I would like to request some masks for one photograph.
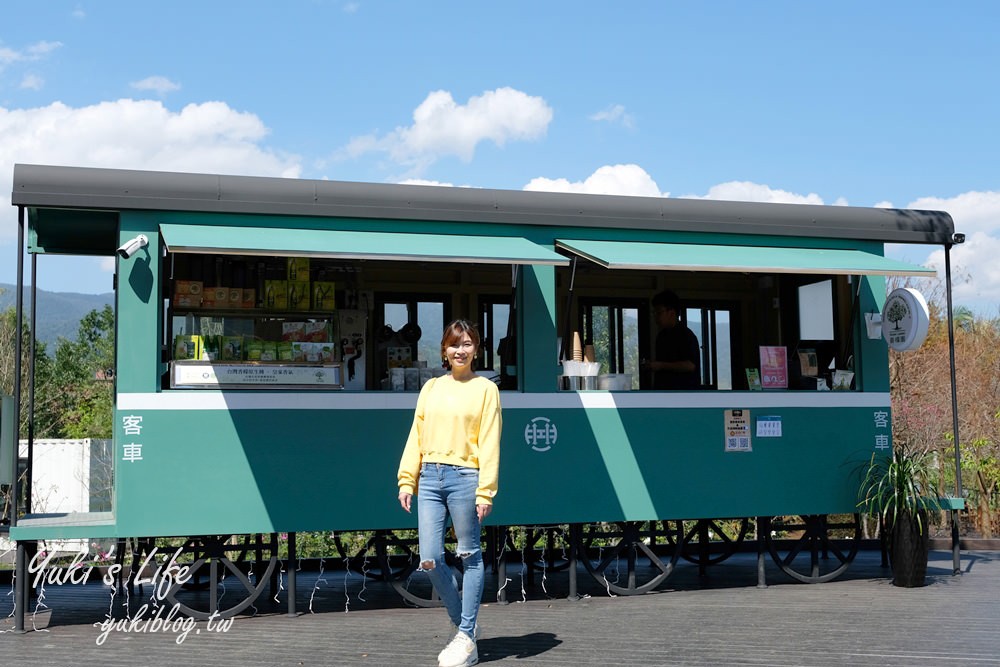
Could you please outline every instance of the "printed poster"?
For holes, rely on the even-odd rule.
[[[759,346],[761,381],[763,389],[787,389],[788,383],[787,349],[783,346]]]
[[[752,452],[751,432],[750,411],[742,409],[725,410],[724,420],[725,452]]]

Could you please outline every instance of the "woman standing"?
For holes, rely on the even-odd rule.
[[[473,366],[481,340],[473,323],[459,319],[445,327],[441,343],[441,353],[451,373],[427,382],[420,392],[411,429],[404,450],[398,471],[399,503],[409,513],[413,496],[417,495],[420,569],[426,572],[457,630],[452,640],[439,655],[439,667],[460,667],[477,664],[478,613],[484,585],[484,568],[480,543],[481,522],[490,514],[498,483],[499,449],[502,422],[498,388],[494,383],[475,374]],[[444,539],[449,515],[458,541],[457,552],[463,563],[464,576],[460,595],[454,574],[445,561]]]

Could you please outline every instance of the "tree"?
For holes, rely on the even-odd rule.
[[[58,414],[60,404],[57,393],[51,391],[53,365],[43,342],[35,342],[34,438],[55,437]],[[14,395],[16,331],[16,310],[12,307],[0,313],[0,393]],[[26,321],[22,329],[21,346],[21,388],[22,408],[19,423],[18,433],[20,438],[26,438],[28,434],[29,400],[30,396],[29,369],[31,333]]]
[[[60,415],[59,430],[60,437],[75,438],[110,438],[112,433],[114,382],[114,312],[110,305],[100,310],[93,310],[82,318],[76,340],[59,339],[55,356],[55,385],[64,405]]]

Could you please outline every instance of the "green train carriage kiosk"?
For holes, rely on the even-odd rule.
[[[662,584],[687,544],[721,530],[719,517],[743,519],[727,541],[737,544],[753,519],[781,570],[802,581],[824,581],[840,574],[852,560],[859,535],[858,519],[831,526],[828,515],[855,515],[859,465],[892,444],[886,342],[868,332],[865,321],[882,309],[886,275],[926,275],[928,270],[883,257],[883,243],[955,244],[952,218],[943,212],[543,193],[26,165],[15,165],[13,199],[35,276],[37,256],[49,254],[116,256],[115,474],[113,511],[62,515],[13,515],[9,532],[17,544],[17,623],[23,628],[26,552],[41,539],[182,537],[213,588],[225,571],[245,589],[230,608],[211,591],[207,603],[179,601],[190,615],[238,614],[260,595],[278,554],[275,534],[307,531],[378,531],[369,546],[384,555],[396,531],[415,527],[396,502],[394,474],[421,381],[434,375],[441,329],[454,316],[477,318],[485,337],[479,366],[501,383],[504,412],[501,489],[491,525],[539,527],[536,537],[569,524],[571,592],[575,592],[576,559],[610,591],[637,594]],[[702,378],[700,391],[651,391],[636,361],[648,355],[655,332],[647,310],[650,297],[666,287],[683,295],[686,319],[702,345]],[[596,348],[606,389],[571,391],[561,379],[560,350],[575,331]],[[785,351],[788,389],[751,391],[746,369],[758,368],[761,347]],[[419,604],[427,595],[410,589],[410,571],[380,557],[382,574]],[[770,540],[772,517],[800,517],[779,526],[803,534],[797,542]],[[832,370],[854,373],[842,391],[818,391]],[[835,529],[855,536],[843,551],[828,538]],[[627,561],[625,581],[610,578],[620,558]],[[289,608],[295,609],[294,572],[289,569]],[[251,576],[243,560],[269,565]],[[18,323],[24,270],[19,252]],[[721,558],[694,550],[699,564]]]

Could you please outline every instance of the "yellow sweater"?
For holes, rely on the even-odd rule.
[[[498,387],[490,380],[477,376],[463,382],[454,380],[450,374],[426,382],[419,395],[412,425],[402,456],[398,472],[398,485],[401,492],[416,493],[421,463],[441,463],[480,469],[477,493],[477,504],[491,504],[498,487],[499,453],[502,419]]]

